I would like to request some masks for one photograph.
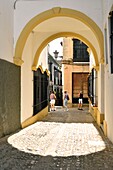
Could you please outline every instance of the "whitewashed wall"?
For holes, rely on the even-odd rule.
[[[31,33],[24,48],[23,55],[24,63],[22,64],[21,71],[21,122],[23,122],[27,119],[31,117],[33,114],[33,74],[32,67],[34,52],[33,53],[34,41],[34,35]],[[40,65],[42,66],[43,70],[48,69],[48,59],[47,55],[48,53],[48,49],[47,47],[41,52],[37,67]]]
[[[14,7],[13,9],[14,0],[0,0],[0,58],[6,60],[10,62],[13,62],[13,39],[14,31],[13,27],[14,21]]]
[[[32,33],[29,37],[24,49],[23,53],[23,57],[25,62],[23,64],[21,68],[21,122],[25,121],[25,120],[33,115],[33,72],[31,67],[33,59],[32,58]]]
[[[41,53],[38,61],[38,66],[41,65],[44,71],[47,69],[48,69],[48,48],[46,46]]]
[[[53,1],[49,0],[45,0],[43,1],[17,1],[16,6],[15,12],[14,27],[15,31],[14,36],[14,42],[16,45],[16,42],[22,30],[29,21],[34,17],[42,12],[46,11],[47,10],[51,9],[55,7],[67,8],[72,9],[83,12],[85,14],[95,21],[100,28],[102,29],[102,0],[97,0],[93,1],[89,0],[69,0],[55,0]]]
[[[109,138],[113,143],[113,130],[112,132],[113,124],[113,106],[112,108],[113,104],[113,74],[111,74],[110,69],[110,64],[111,66],[110,61],[110,34],[109,29],[110,31],[109,24],[109,13],[112,9],[113,10],[112,6],[113,4],[113,0],[107,0],[109,1],[104,0],[103,3],[104,10],[103,11],[104,16],[103,17],[103,29],[105,28],[107,29],[106,33],[107,32],[106,44],[105,49],[106,53],[105,54],[105,62],[104,67],[105,71],[104,75],[105,81],[104,79],[105,85],[105,92],[104,96],[105,102],[105,119],[107,123],[107,133]],[[106,55],[107,53],[108,60],[108,64],[106,64]]]

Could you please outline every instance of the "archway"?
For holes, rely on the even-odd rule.
[[[96,66],[99,66],[99,62],[104,59],[103,42],[103,36],[102,32],[95,22],[87,16],[81,12],[70,9],[57,7],[50,10],[44,12],[38,15],[29,21],[24,28],[20,35],[16,44],[14,59],[14,63],[19,66],[21,66],[24,61],[23,60],[23,59],[24,48],[29,40],[30,35],[36,28],[44,33],[41,29],[41,28],[45,26],[45,22],[47,27],[48,21],[50,21],[49,24],[53,22],[53,20],[58,21],[59,19],[61,24],[61,19],[67,21],[71,20],[71,26],[74,21],[76,21],[76,23],[80,22],[82,26],[85,26],[85,30],[86,28],[88,32],[85,37],[85,35],[78,32],[76,32],[76,29],[72,29],[66,30],[63,24],[61,25],[63,29],[57,29],[49,34],[46,31],[46,36],[41,39],[41,42],[39,38],[37,40],[38,43],[36,43],[36,49],[33,54],[31,63],[29,65],[29,69],[28,66],[24,67],[26,69],[27,74],[30,72],[29,80],[27,82],[25,79],[26,76],[21,74],[21,77],[22,87],[25,87],[21,91],[23,95],[22,98],[22,105],[24,105],[24,101],[28,98],[26,94],[29,94],[29,90],[25,88],[26,86],[26,81],[29,85],[29,89],[32,89],[32,80],[31,82],[32,77],[32,73],[30,69],[32,65],[32,70],[36,70],[37,65],[39,57],[41,52],[48,43],[53,40],[59,37],[69,37],[73,37],[77,38],[81,40],[89,47],[90,47],[93,53],[95,60]],[[30,104],[32,103],[32,98],[30,102],[29,100],[29,104],[31,111],[31,113],[28,115],[27,111],[25,119],[31,116],[32,112],[32,109]],[[90,39],[87,34],[90,32]],[[26,62],[30,59],[26,58]],[[25,70],[21,72],[25,73]],[[22,109],[23,113],[25,112]],[[32,92],[30,95],[32,96]],[[97,45],[97,46],[94,45],[98,44]]]
[[[39,57],[41,52],[44,48],[45,47],[46,47],[48,43],[57,38],[62,37],[75,37],[79,39],[85,43],[92,51],[94,56],[96,66],[97,66],[99,65],[98,56],[94,46],[91,44],[92,43],[87,40],[87,39],[80,35],[72,32],[61,32],[56,34],[55,34],[47,38],[40,46],[37,50],[34,57],[34,61],[32,66],[32,70],[36,70],[38,68],[36,68],[37,66]]]

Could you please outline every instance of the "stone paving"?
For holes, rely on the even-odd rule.
[[[77,108],[70,108],[68,112],[62,109],[58,109],[54,112],[50,112],[47,117],[40,121],[12,135],[4,137],[5,138],[0,139],[0,170],[113,170],[113,144],[105,137],[103,133],[94,120],[88,111],[88,108],[84,108],[83,111],[77,110]]]

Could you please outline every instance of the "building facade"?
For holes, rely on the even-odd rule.
[[[57,106],[61,106],[63,105],[62,100],[62,69],[61,62],[57,60],[58,55],[57,57],[56,55],[56,58],[52,56],[49,54],[48,55],[48,68],[50,72],[49,81],[49,95],[53,90],[56,96],[56,100],[55,105]]]
[[[81,1],[83,0],[66,0],[53,0],[55,1],[47,0],[43,1],[33,0],[29,1],[25,0],[1,0],[0,3],[0,41],[1,39],[0,48],[0,81],[1,79],[0,90],[0,136],[2,136],[12,132],[21,127],[23,122],[29,119],[29,124],[34,122],[33,110],[33,71],[37,70],[41,53],[48,43],[53,40],[60,37],[72,37],[77,38],[85,43],[91,51],[94,61],[90,69],[95,69],[98,79],[95,84],[97,84],[96,91],[98,98],[97,100],[98,106],[94,107],[90,103],[90,109],[96,120],[99,125],[103,123],[104,132],[113,143],[113,135],[112,128],[113,116],[112,112],[113,98],[112,90],[113,84],[113,69],[112,44],[113,6],[113,0],[97,0],[93,1],[87,0]],[[48,110],[46,107],[44,114]]]
[[[78,95],[81,90],[83,93],[83,100],[84,104],[88,103],[88,84],[89,66],[89,54],[87,50],[88,48],[83,42],[75,38],[69,37],[63,39],[63,57],[62,62],[63,66],[63,91],[68,91],[70,97],[70,101],[67,103],[71,106],[75,105],[73,104],[78,104]]]

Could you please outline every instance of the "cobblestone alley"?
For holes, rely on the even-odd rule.
[[[88,108],[84,108],[83,111],[77,110],[77,108],[70,108],[69,111],[65,111],[61,108],[59,108],[55,111],[49,113],[47,117],[40,121],[12,135],[0,139],[0,170],[113,170],[113,144],[104,136],[102,131],[97,125],[92,117],[88,112]]]

